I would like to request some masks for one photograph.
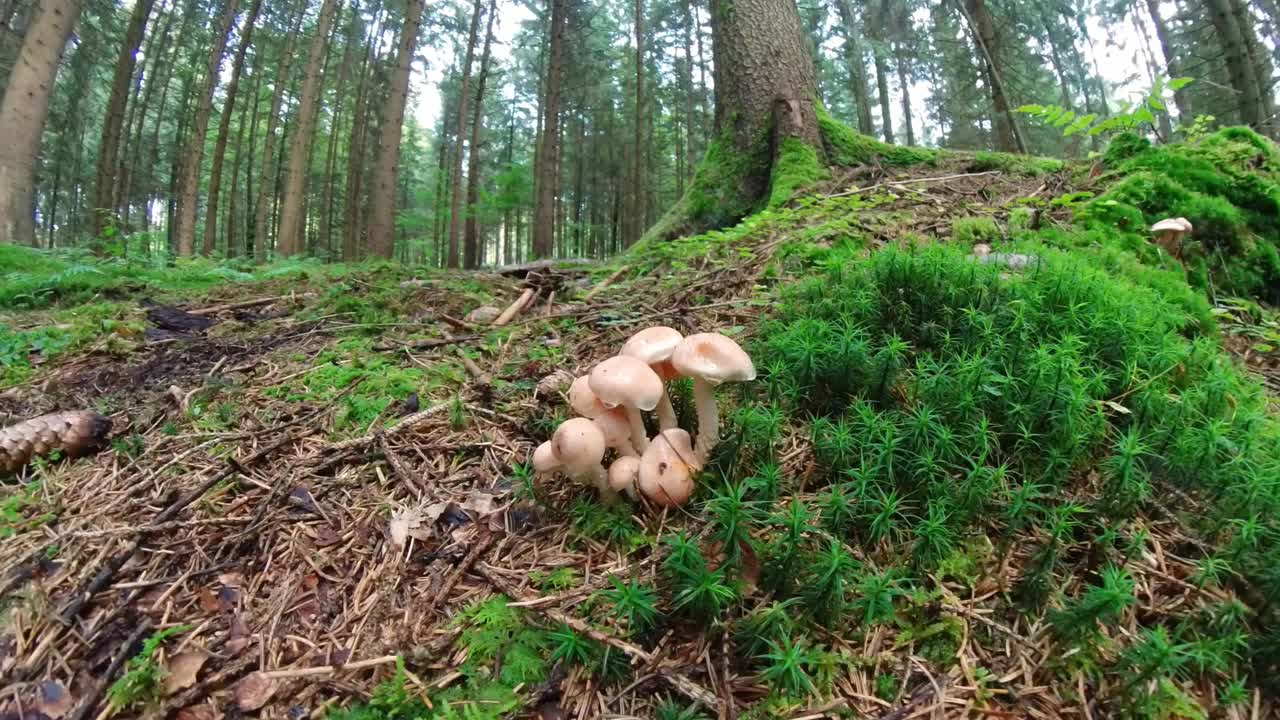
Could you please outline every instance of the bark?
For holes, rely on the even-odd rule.
[[[462,173],[464,149],[463,137],[466,133],[466,122],[472,69],[476,41],[478,36],[480,19],[483,11],[483,0],[475,0],[466,50],[463,59],[461,80],[459,87],[458,104],[454,136],[457,140],[454,145],[450,171],[451,203],[446,267],[453,268],[459,267],[459,254],[463,223],[463,209]]]
[[[692,42],[693,27],[694,23],[689,0],[682,3],[682,35],[685,64],[681,78],[685,104],[685,138],[686,142],[684,154],[685,162],[680,176],[679,193],[683,194],[685,181],[692,177],[692,169],[700,154],[695,145],[695,105],[693,73],[694,64]]]
[[[117,159],[131,80],[134,76],[137,54],[142,42],[146,25],[154,4],[154,0],[137,0],[133,8],[115,66],[99,150],[93,212],[93,229],[95,237],[100,237],[103,229],[108,225],[116,205]]]
[[[174,2],[170,7],[159,35],[148,40],[146,57],[150,65],[149,71],[144,68],[145,88],[137,116],[136,128],[131,137],[128,147],[133,149],[121,154],[120,160],[125,169],[123,173],[121,197],[117,199],[117,206],[123,209],[127,225],[141,161],[146,155],[143,144],[147,115],[152,106],[155,90],[161,86],[165,87],[160,97],[162,102],[167,94],[169,78],[168,72],[160,70],[169,47],[169,39],[178,10]],[[145,227],[149,214],[146,210],[147,198],[143,197],[143,222]],[[146,165],[149,173],[153,165]],[[164,81],[157,81],[163,75]]]
[[[993,106],[993,125],[996,136],[996,149],[1000,151],[1026,153],[1026,149],[1008,98],[1003,80],[1003,70],[1000,64],[1000,54],[1001,42],[994,22],[984,0],[965,0],[961,8],[978,46],[990,80],[990,90]]]
[[[193,126],[184,155],[177,193],[174,236],[177,244],[177,254],[184,257],[192,256],[194,249],[195,222],[199,180],[214,93],[218,83],[221,63],[238,8],[238,0],[226,0],[223,12],[210,53],[208,66],[193,122]]]
[[[370,35],[359,76],[360,80],[349,139],[344,196],[343,260],[352,263],[360,258],[362,233],[360,202],[363,187],[366,143],[368,134],[369,99],[374,48],[374,40],[382,30],[380,23],[374,22],[375,31]]]
[[[314,137],[321,72],[325,61],[331,27],[337,10],[338,0],[324,0],[310,46],[298,113],[289,154],[289,161],[281,210],[277,248],[279,256],[299,255],[304,250],[303,233],[306,219],[303,204],[307,191],[312,146]]]
[[[263,0],[254,0],[241,31],[239,45],[233,62],[232,73],[229,79],[223,108],[221,114],[217,138],[212,159],[207,196],[206,218],[202,248],[202,255],[208,257],[212,255],[216,247],[222,172],[230,131],[230,127],[248,49],[251,45],[253,31]],[[233,174],[233,188],[235,175]]]
[[[1146,6],[1158,40],[1165,63],[1165,69],[1169,78],[1174,79],[1182,76],[1181,62],[1173,47],[1168,27],[1159,10],[1159,0],[1146,0]],[[1194,117],[1190,103],[1190,98],[1185,89],[1181,89],[1174,93],[1175,104],[1180,118],[1183,122],[1190,122]]]
[[[464,267],[471,269],[478,268],[484,257],[477,220],[480,178],[480,144],[483,121],[483,109],[490,62],[494,20],[496,16],[496,0],[490,0],[485,41],[481,59],[472,118],[468,172],[467,173],[467,206],[465,226],[465,248]]]
[[[910,80],[907,69],[907,60],[901,43],[898,43],[895,60],[898,78],[902,91],[901,101],[903,117],[903,123],[906,135],[906,145],[913,146],[917,143],[914,133],[910,89]]]
[[[276,179],[278,173],[276,144],[281,111],[291,80],[292,61],[300,26],[305,12],[305,3],[295,9],[296,15],[292,29],[288,35],[280,58],[272,104],[268,117],[262,160],[263,165],[260,178],[258,194],[253,204],[254,210],[253,248],[255,262],[262,263],[266,261],[268,248],[268,220],[272,203],[275,199]]]
[[[628,239],[628,245],[632,244],[640,239],[645,227],[646,199],[644,161],[644,123],[645,119],[644,102],[644,49],[643,0],[634,0],[635,56],[636,68],[634,165],[632,178],[634,197],[632,223]]]
[[[861,31],[857,24],[856,17],[850,6],[850,0],[836,0],[845,39],[844,51],[846,67],[851,80],[851,88],[856,107],[858,126],[859,131],[866,135],[874,135],[874,127],[871,110],[868,82],[866,76],[864,55],[861,43]]]
[[[535,259],[550,257],[553,251],[556,190],[558,176],[556,171],[559,152],[559,130],[561,91],[565,52],[564,47],[567,30],[567,0],[551,0],[551,15],[548,70],[547,68],[543,108],[544,121],[536,165],[535,200],[532,255]]]
[[[82,0],[43,0],[36,16],[28,28],[17,60],[11,72],[0,107],[0,124],[5,136],[0,145],[0,243],[13,242],[35,245],[34,190],[37,158],[58,65],[68,38],[82,8]]]
[[[710,112],[708,108],[711,104],[708,99],[709,89],[706,73],[707,66],[704,49],[704,34],[699,13],[695,15],[695,37],[697,49],[700,89],[700,105],[702,116],[702,135],[704,142],[709,135],[708,126],[709,124],[715,132],[719,132],[719,126],[714,124],[714,116],[709,123],[707,117]],[[686,7],[690,4],[695,0],[686,0]]]
[[[1257,128],[1263,135],[1275,136],[1275,113],[1272,76],[1274,71],[1273,65],[1267,48],[1261,45],[1255,28],[1253,16],[1243,0],[1227,0],[1244,44],[1245,54],[1249,69],[1254,72],[1254,81],[1258,89],[1259,121]]]
[[[369,223],[369,244],[371,253],[379,257],[392,258],[394,251],[394,192],[397,185],[397,164],[411,67],[422,17],[424,0],[408,0],[403,28],[400,37],[396,63],[383,113],[378,153],[378,161],[374,174],[373,198]]]
[[[326,159],[320,225],[320,240],[329,252],[330,259],[334,258],[333,235],[335,186],[337,180],[336,165],[339,131],[347,84],[351,74],[354,50],[360,37],[359,33],[349,31],[345,37],[335,94],[338,101],[332,115]],[[351,27],[355,28],[354,21]]]
[[[186,39],[192,25],[195,14],[196,0],[187,0],[183,9],[183,18],[173,46],[174,50],[162,70],[161,93],[150,134],[150,141],[147,145],[148,150],[142,160],[146,175],[146,185],[143,190],[145,206],[149,208],[150,198],[161,195],[159,178],[155,169],[159,163],[161,147],[161,129],[166,113],[167,101],[172,82],[173,73],[186,46]],[[175,135],[173,150],[175,160],[169,163],[170,177],[167,186],[171,195],[166,199],[166,228],[169,240],[172,241],[172,212],[168,209],[172,204],[172,197],[174,165],[182,133]],[[190,84],[185,79],[179,84],[182,89],[184,107],[187,100],[187,94]],[[148,209],[144,214],[144,228],[149,222],[150,213]],[[138,173],[133,173],[133,177],[138,177]]]
[[[238,195],[236,191],[240,167],[242,163],[242,149],[244,145],[244,139],[248,123],[246,119],[248,103],[241,105],[235,143],[232,152],[235,159],[232,168],[228,193],[228,206],[224,225],[226,229],[225,256],[229,258],[235,256],[237,243],[236,234],[237,225],[235,221]],[[255,72],[260,76],[261,72],[260,66]],[[208,217],[214,217],[212,210]]]
[[[891,100],[889,93],[887,74],[887,61],[881,43],[877,41],[873,46],[874,64],[882,122],[881,127],[883,137],[886,142],[891,143],[895,142],[891,106]]]

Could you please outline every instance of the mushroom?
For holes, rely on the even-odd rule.
[[[638,453],[632,444],[630,426],[625,413],[618,409],[605,411],[592,419],[601,431],[604,437],[606,446],[615,450],[619,456],[633,456],[638,457]]]
[[[599,399],[591,389],[589,383],[589,376],[585,375],[575,379],[571,385],[568,396],[570,405],[573,410],[583,417],[593,419],[610,410],[601,403]]]
[[[641,459],[636,456],[623,456],[614,461],[608,470],[609,485],[616,493],[624,493],[633,500],[638,498],[637,482],[641,463]]]
[[[624,345],[619,355],[634,357],[648,364],[664,383],[680,376],[668,360],[683,338],[681,332],[666,326],[654,326],[641,331],[632,336]],[[659,422],[660,429],[665,430],[677,427],[677,418],[664,384],[663,391],[656,412]]]
[[[687,502],[693,491],[693,474],[702,468],[702,462],[692,445],[689,433],[679,428],[662,431],[652,442],[639,461],[638,480],[639,491],[656,504],[665,507],[677,507]]]
[[[614,499],[615,495],[609,486],[605,470],[601,464],[605,451],[605,438],[598,425],[592,420],[584,418],[574,418],[564,422],[554,433],[551,442],[551,450],[564,473],[574,480],[594,485],[606,500]],[[537,460],[537,452],[535,452],[535,467]]]
[[[560,462],[556,456],[551,441],[546,441],[539,445],[532,456],[532,460],[535,471],[539,475],[552,473],[561,467]]]
[[[601,363],[592,370],[589,377],[589,388],[606,408],[623,408],[631,428],[632,443],[638,451],[643,452],[649,444],[640,411],[653,411],[658,404],[664,391],[662,380],[647,364],[635,358],[626,356],[616,356]]]
[[[1156,244],[1175,258],[1180,259],[1181,251],[1181,242],[1184,235],[1193,229],[1191,223],[1184,218],[1167,218],[1152,225],[1151,230],[1155,234]]]
[[[755,380],[756,371],[751,359],[737,343],[726,336],[715,333],[700,333],[687,337],[678,345],[671,358],[671,363],[680,374],[692,377],[698,420],[698,432],[696,450],[698,461],[703,462],[717,443],[719,436],[719,419],[713,388],[720,383]]]

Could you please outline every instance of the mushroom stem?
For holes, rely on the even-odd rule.
[[[625,407],[626,415],[631,427],[631,442],[634,448],[642,453],[648,448],[648,441],[642,417],[639,410],[634,407]]]
[[[711,451],[718,442],[718,412],[712,384],[699,377],[693,377],[693,385],[698,421],[698,431],[695,446],[695,452],[700,463],[705,463]]]
[[[603,466],[597,464],[586,468],[579,469],[574,475],[577,480],[594,486],[600,494],[602,501],[610,505],[620,501],[618,493],[610,486],[607,473]]]
[[[633,444],[629,439],[624,439],[615,446],[614,449],[619,457],[639,457],[640,453],[636,449]]]
[[[676,414],[668,393],[664,387],[663,393],[656,410],[657,417],[659,422],[660,430],[666,430],[676,428],[678,425]]]

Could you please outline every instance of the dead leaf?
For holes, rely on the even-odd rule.
[[[422,520],[420,511],[411,507],[394,511],[389,524],[389,529],[392,541],[396,546],[401,547],[405,546],[411,533],[421,527]]]
[[[225,644],[226,649],[233,654],[237,654],[246,648],[250,642],[247,626],[239,615],[235,615],[231,621],[228,641]]]
[[[266,677],[261,672],[255,672],[242,679],[237,685],[234,692],[235,700],[239,709],[245,712],[255,711],[263,707],[270,699],[277,688],[276,682]]]
[[[59,720],[67,715],[72,709],[74,705],[74,699],[62,684],[54,681],[46,681],[39,684],[36,706],[36,710],[54,720]]]
[[[290,494],[288,498],[291,504],[304,510],[309,513],[323,517],[323,513],[320,510],[313,496],[306,486],[297,486]]]
[[[165,694],[172,695],[195,684],[198,672],[209,658],[209,654],[202,651],[189,651],[174,655],[169,659],[165,681]]]
[[[217,714],[215,710],[207,704],[200,704],[187,707],[179,710],[176,716],[176,720],[217,720]]]
[[[245,579],[241,573],[223,573],[216,576],[219,582],[226,586],[236,588],[243,588],[245,585]]]
[[[325,547],[340,543],[342,538],[333,528],[327,525],[321,525],[313,530],[313,540],[317,547]]]
[[[464,509],[472,511],[483,517],[493,512],[493,507],[495,495],[473,488],[470,492],[468,500],[460,506]]]

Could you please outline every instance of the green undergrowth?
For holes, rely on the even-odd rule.
[[[818,689],[823,649],[802,630],[805,623],[861,629],[886,624],[907,637],[938,644],[930,656],[947,666],[956,646],[955,617],[936,610],[939,577],[973,587],[1013,550],[1026,561],[1009,588],[1007,610],[1046,621],[1063,659],[1055,664],[1065,683],[1077,671],[1106,684],[1105,706],[1117,717],[1165,717],[1205,682],[1227,694],[1243,678],[1269,683],[1280,656],[1274,629],[1280,579],[1274,558],[1280,557],[1280,425],[1267,412],[1263,389],[1239,370],[1212,338],[1194,332],[1199,319],[1148,285],[1103,271],[1089,258],[1040,246],[1040,265],[1017,274],[974,261],[958,248],[885,249],[864,261],[853,248],[837,248],[815,259],[809,276],[785,288],[753,351],[763,376],[759,392],[736,415],[737,436],[719,455],[720,487],[707,493],[703,509],[718,541],[744,548],[707,578],[696,568],[674,586],[709,588],[701,612],[713,618],[733,613],[746,555],[762,558],[762,584],[786,610],[757,609],[743,621],[775,627],[744,654],[799,694]],[[1107,630],[1137,606],[1133,578],[1147,571],[1151,518],[1175,518],[1204,544],[1183,549],[1199,563],[1196,584],[1238,591],[1244,603],[1194,603],[1174,611],[1143,611],[1133,639]],[[816,462],[816,499],[777,504],[790,490],[777,465],[776,445],[787,423],[809,436]],[[698,565],[678,537],[667,562]]]
[[[1275,304],[1280,302],[1280,157],[1274,144],[1246,128],[1227,128],[1183,143],[1155,146],[1134,135],[1120,135],[1110,144],[1104,157],[1104,190],[1079,210],[1078,218],[1085,227],[1101,227],[1121,241],[1134,244],[1149,237],[1148,227],[1163,218],[1180,216],[1189,219],[1196,228],[1184,243],[1183,252],[1190,280],[1200,288],[1218,293],[1250,296]]]
[[[143,326],[131,307],[115,302],[94,302],[57,310],[40,316],[38,324],[25,319],[20,327],[9,324],[0,316],[0,389],[26,382],[42,366],[95,343],[106,353],[124,353],[133,348],[143,332]]]

